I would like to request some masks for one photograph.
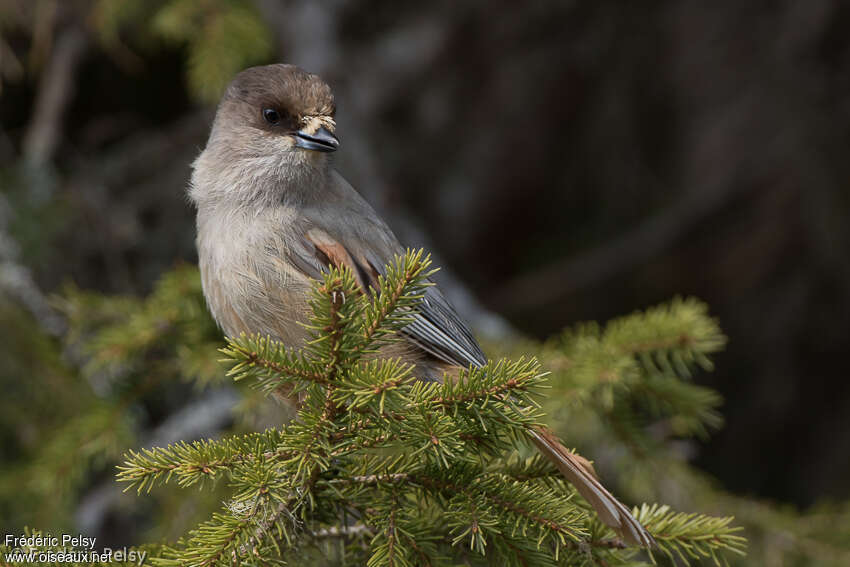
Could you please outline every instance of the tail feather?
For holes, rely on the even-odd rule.
[[[615,530],[627,543],[647,547],[655,547],[655,541],[651,534],[634,518],[630,511],[609,492],[597,479],[590,463],[567,449],[551,432],[539,428],[531,431],[532,439],[542,454],[551,460],[563,475],[592,506],[604,523]]]

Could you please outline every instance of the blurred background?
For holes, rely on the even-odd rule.
[[[288,61],[322,76],[335,90],[340,148],[335,167],[383,214],[405,244],[433,250],[451,299],[491,345],[520,334],[542,340],[581,320],[604,320],[680,295],[704,299],[730,339],[713,372],[697,379],[722,393],[725,426],[690,451],[690,461],[732,494],[802,512],[850,497],[850,382],[846,368],[850,332],[850,4],[837,0],[750,2],[651,1],[430,2],[311,0],[0,0],[0,309],[1,461],[7,490],[0,511],[7,532],[34,520],[19,482],[38,468],[45,444],[66,421],[92,415],[128,365],[91,367],[92,352],[80,347],[87,335],[74,316],[100,293],[117,299],[96,311],[104,321],[150,292],[161,274],[195,263],[193,212],[184,196],[192,160],[203,148],[220,91],[234,73],[253,64]],[[103,525],[113,460],[130,447],[169,439],[211,435],[229,423],[234,396],[229,390],[203,391],[181,382],[152,403],[119,405],[133,436],[98,442],[60,505],[48,515],[61,525]],[[132,510],[109,521],[143,524],[144,511]],[[211,345],[221,340],[212,326],[203,331]]]

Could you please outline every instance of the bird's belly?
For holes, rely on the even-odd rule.
[[[215,263],[200,261],[200,266],[204,293],[211,313],[226,335],[238,336],[242,333],[268,336],[291,347],[301,347],[308,335],[302,324],[308,321],[311,280],[293,274],[274,262],[258,265],[245,256],[243,261],[231,259]]]

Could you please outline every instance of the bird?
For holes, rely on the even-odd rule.
[[[331,156],[341,147],[336,132],[336,106],[331,88],[319,77],[287,63],[246,68],[235,76],[222,94],[205,148],[193,163],[188,195],[196,210],[197,247],[203,291],[209,310],[226,335],[237,336],[243,333],[266,335],[294,349],[308,340],[309,298],[314,284],[330,266],[349,269],[364,292],[375,287],[387,264],[405,251],[395,234],[359,193],[332,167]],[[400,358],[414,365],[417,379],[439,381],[463,368],[484,366],[487,359],[468,326],[436,285],[428,286],[411,322],[400,330],[401,339],[380,354]],[[590,462],[567,449],[550,430],[540,427],[529,431],[530,439],[590,504],[603,522],[615,530],[627,544],[652,547],[655,539],[598,480]]]

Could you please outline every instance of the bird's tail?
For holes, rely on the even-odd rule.
[[[630,511],[609,492],[597,479],[590,463],[567,449],[552,433],[542,428],[537,428],[531,431],[532,439],[542,454],[551,460],[563,475],[592,506],[603,522],[612,528],[629,544],[650,547],[655,546],[655,541],[651,534],[634,518]]]

